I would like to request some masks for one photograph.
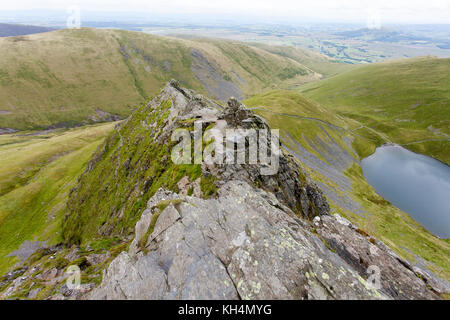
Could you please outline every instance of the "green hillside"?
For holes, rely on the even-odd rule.
[[[222,40],[189,40],[161,37],[138,32],[81,28],[83,29],[68,29],[26,36],[0,38],[0,128],[27,129],[45,128],[52,125],[61,126],[70,126],[74,124],[96,122],[106,112],[124,117],[129,115],[134,107],[156,92],[164,83],[173,78],[178,79],[183,85],[200,91],[217,100],[226,100],[230,96],[243,97],[270,88],[277,88],[285,82],[303,83],[316,79],[318,75],[298,62],[284,56],[271,53],[265,50],[240,43]]]
[[[328,79],[305,85],[300,89],[303,94],[343,116],[359,121],[361,125],[377,132],[381,135],[380,143],[386,140],[400,144],[414,151],[434,157],[448,164],[450,163],[449,145],[450,133],[450,59],[440,59],[429,57],[393,61],[363,66]]]
[[[49,245],[57,243],[61,240],[61,231],[60,224],[66,209],[66,203],[69,192],[76,182],[78,177],[83,171],[92,154],[105,137],[113,128],[115,123],[102,124],[66,130],[62,130],[34,135],[0,135],[0,142],[0,274],[4,272],[19,260],[16,256],[5,256],[17,249],[26,241],[31,241],[35,243],[39,241],[45,242]]]
[[[432,263],[430,269],[448,280],[450,276],[450,247],[448,241],[438,238],[431,234],[407,214],[398,209],[379,196],[363,177],[359,160],[375,150],[376,146],[383,142],[383,134],[363,126],[357,120],[341,116],[313,101],[297,93],[290,91],[276,90],[254,96],[244,101],[248,107],[255,108],[257,113],[264,117],[272,128],[279,128],[282,143],[298,160],[324,192],[333,212],[347,218],[364,231],[380,239],[391,247],[399,255],[413,261],[419,256]]]

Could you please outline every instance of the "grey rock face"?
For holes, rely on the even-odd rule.
[[[95,114],[88,116],[88,121],[96,123],[98,122],[111,121],[116,121],[120,120],[120,117],[118,115],[107,112],[97,108],[95,111]]]
[[[278,199],[285,205],[295,212],[306,218],[311,219],[318,215],[329,215],[329,206],[325,199],[322,192],[313,182],[309,180],[306,174],[290,154],[287,154],[282,151],[279,158],[279,168],[276,174],[270,175],[262,175],[260,171],[261,165],[242,165],[238,164],[219,166],[218,170],[222,181],[239,178],[245,180],[254,185],[258,185],[269,191],[273,192]],[[265,120],[233,98],[229,99],[227,108],[218,114],[218,119],[226,120],[227,128],[232,128],[257,129],[269,132],[270,128]]]
[[[256,116],[255,117],[252,111],[248,109],[233,97],[228,100],[228,106],[219,116],[220,119],[225,119],[229,126],[234,127],[240,127],[249,128],[250,122],[242,122],[247,119],[252,119],[249,117],[252,117],[260,123],[263,124],[266,122],[261,118]],[[257,124],[257,121],[252,121]]]
[[[367,283],[341,258],[327,249],[317,236],[312,235],[290,209],[278,209],[279,202],[272,194],[254,188],[244,181],[230,181],[220,188],[218,198],[205,200],[194,197],[182,196],[161,190],[150,200],[147,209],[136,229],[149,226],[149,215],[159,214],[154,230],[142,248],[138,244],[142,239],[135,239],[131,245],[129,252],[123,252],[113,261],[105,273],[101,286],[89,294],[88,298],[95,299],[304,299],[374,299],[384,297],[375,290],[367,288]],[[178,199],[177,204],[168,206],[160,213],[151,209],[160,200]],[[136,235],[140,236],[143,232],[136,230]]]
[[[192,64],[191,69],[194,74],[211,96],[212,97],[221,101],[226,101],[231,96],[235,96],[243,100],[244,97],[239,86],[235,83],[231,81],[228,81],[224,78],[219,66],[215,61],[209,61],[201,51],[192,48],[191,53]]]
[[[8,254],[7,257],[10,256],[15,256],[21,260],[22,261],[26,260],[27,259],[35,252],[40,248],[44,248],[46,244],[45,242],[37,241],[25,241],[20,245],[19,249]]]
[[[17,132],[19,130],[17,130],[10,128],[0,128],[0,135],[3,134],[8,134]]]
[[[432,286],[432,282],[428,284],[417,276],[416,273],[407,261],[403,260],[390,250],[381,242],[361,232],[344,219],[340,217],[322,216],[316,226],[317,232],[328,242],[329,246],[335,250],[337,254],[356,270],[363,277],[375,272],[379,274],[379,288],[382,293],[394,299],[435,299],[439,298],[435,292],[440,292],[436,288],[428,289]]]

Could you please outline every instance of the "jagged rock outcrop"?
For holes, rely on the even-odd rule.
[[[97,108],[95,111],[95,114],[88,116],[87,122],[91,122],[95,123],[99,122],[116,121],[117,121],[121,119],[118,115],[107,112]]]
[[[289,208],[280,209],[280,203],[273,194],[251,187],[247,182],[234,180],[228,182],[219,189],[217,198],[204,200],[195,197],[181,196],[161,189],[149,202],[148,206],[136,228],[136,237],[128,252],[124,252],[112,262],[105,274],[102,285],[88,296],[92,299],[306,299],[371,299],[383,297],[375,290],[368,289],[368,285],[345,261],[325,247],[318,237],[308,232],[304,222],[298,219]],[[158,216],[151,235],[141,232],[150,227],[156,216]],[[168,205],[160,213],[157,207],[163,200]]]
[[[243,179],[260,186],[269,191],[273,192],[278,199],[293,210],[302,216],[311,219],[317,215],[324,215],[329,214],[329,206],[324,197],[321,190],[311,181],[291,155],[282,151],[279,158],[279,167],[276,173],[268,175],[261,174],[261,165],[243,164],[229,164],[221,166],[213,166],[218,170],[222,182],[237,178]],[[224,119],[227,125],[223,128],[231,128],[256,129],[269,131],[269,127],[266,121],[261,117],[255,114],[235,99],[231,98],[228,102],[228,107],[218,115],[218,119]]]
[[[427,287],[426,283],[412,272],[403,261],[378,241],[358,233],[352,225],[343,223],[342,218],[330,216],[317,217],[312,225],[300,219],[288,208],[280,209],[280,203],[273,194],[252,187],[244,181],[230,181],[219,189],[217,198],[204,200],[196,197],[183,196],[161,189],[152,198],[136,227],[136,236],[127,252],[122,252],[110,265],[104,274],[102,285],[84,298],[95,299],[439,299],[438,295]],[[377,279],[366,281],[375,267],[380,271],[380,282],[377,288]],[[159,209],[161,202],[167,205],[163,210]],[[153,230],[150,234],[145,231],[153,225]],[[317,230],[320,235],[314,234],[311,230]]]
[[[379,273],[380,290],[383,294],[395,299],[434,299],[439,297],[435,293],[444,291],[438,286],[431,287],[422,276],[419,277],[407,261],[401,258],[393,252],[382,242],[370,236],[353,225],[341,217],[337,217],[327,216],[318,217],[314,222],[318,234],[325,239],[331,248],[360,274],[364,274],[368,271],[374,274]]]
[[[215,177],[216,196],[204,199],[199,191],[189,195],[188,186],[195,183],[184,177],[179,182],[181,192],[177,193],[161,188],[150,198],[145,209],[135,227],[135,236],[129,248],[114,259],[105,271],[101,285],[85,296],[86,299],[439,299],[438,294],[408,268],[401,259],[387,249],[378,240],[365,236],[342,218],[329,216],[329,207],[319,188],[311,181],[292,157],[282,151],[279,161],[279,170],[273,175],[261,175],[259,164],[202,164],[202,175]],[[228,128],[248,128],[269,129],[265,121],[234,99],[229,99],[228,108],[224,109],[207,99],[179,86],[177,82],[171,81],[149,105],[168,99],[172,102],[164,128],[151,127],[158,132],[155,140],[165,143],[180,121],[195,119],[202,122],[202,128],[211,127],[221,130]],[[380,272],[380,281],[370,273],[377,267]]]

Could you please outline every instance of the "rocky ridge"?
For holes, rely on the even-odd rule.
[[[0,279],[1,299],[16,297],[21,291],[27,298],[74,299],[440,299],[441,295],[450,291],[447,285],[438,282],[399,257],[380,241],[367,234],[338,215],[330,215],[329,205],[318,186],[309,178],[295,158],[285,151],[280,152],[278,172],[271,175],[261,175],[262,164],[200,164],[200,172],[186,170],[183,177],[171,166],[167,151],[172,133],[179,127],[192,129],[194,121],[201,123],[202,129],[270,129],[265,121],[235,99],[230,99],[226,108],[171,81],[146,105],[116,127],[115,131],[93,157],[69,199],[70,213],[66,222],[71,229],[84,231],[94,229],[97,237],[115,235],[124,239],[105,250],[79,244],[75,232],[68,237],[66,245],[42,250],[39,257],[33,256],[21,267]],[[111,215],[99,225],[84,226],[79,204],[87,205],[88,223],[93,222],[96,202],[108,202],[107,193],[117,198],[115,190],[130,189],[120,209],[111,205]],[[150,194],[128,238],[125,228],[115,227],[126,219],[127,206],[132,207],[145,193]],[[80,291],[67,289],[65,267],[72,264],[79,265],[85,277]],[[90,177],[98,173],[105,183],[98,199],[91,200]],[[166,177],[164,172],[158,176],[139,175],[145,169],[152,170],[152,163],[169,170],[170,183],[154,184]],[[125,148],[132,145],[139,160],[135,160]],[[152,149],[140,155],[139,144]],[[140,129],[145,133],[150,144],[140,135]],[[45,287],[32,285],[43,282]],[[140,176],[150,180],[140,181]]]
[[[183,189],[198,182],[184,178],[181,190],[174,192],[160,188],[150,199],[135,228],[135,236],[129,248],[114,259],[104,272],[102,284],[86,295],[85,299],[439,299],[443,289],[428,283],[426,279],[417,275],[407,263],[392,252],[381,242],[369,236],[338,215],[330,216],[327,202],[318,187],[308,179],[298,163],[289,155],[283,152],[280,157],[280,167],[277,174],[265,177],[258,174],[258,165],[202,165],[202,174],[216,176],[217,193],[214,197],[203,198],[200,190],[189,195]],[[176,108],[181,108],[177,115],[185,119],[194,118],[204,122],[204,127],[219,123],[222,128],[268,128],[266,122],[234,99],[230,99],[227,108],[223,109],[201,96],[180,87],[174,80],[165,87],[162,94],[170,94]]]

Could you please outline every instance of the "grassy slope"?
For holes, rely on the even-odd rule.
[[[420,152],[438,159],[448,164],[450,163],[449,143],[450,127],[450,59],[425,58],[419,58],[393,61],[360,67],[356,69],[319,82],[308,84],[301,88],[303,94],[342,115],[357,120],[363,125],[362,130],[373,129],[381,137],[380,142],[391,141],[405,146],[413,151]]]
[[[269,121],[272,128],[280,128],[282,137],[288,132],[292,137],[298,141],[305,141],[305,139],[314,140],[317,135],[324,139],[325,133],[319,130],[318,124],[325,128],[329,124],[341,129],[344,132],[357,125],[357,124],[337,116],[333,113],[314,102],[292,91],[282,90],[276,90],[253,96],[243,101],[249,108],[256,108],[256,112],[260,114]],[[302,146],[323,160],[323,157],[319,154],[308,144]],[[333,130],[328,130],[327,133],[331,135],[336,139],[343,138]],[[285,138],[285,143],[290,147],[295,147],[288,142]],[[324,123],[311,120],[313,119],[321,120]],[[289,114],[296,117],[288,116]],[[343,140],[341,144],[344,145]]]
[[[192,69],[191,49],[199,50],[218,74],[228,81],[232,81],[239,86],[244,94],[251,94],[265,89],[279,86],[283,81],[290,80],[303,83],[314,78],[302,65],[291,59],[240,43],[221,40],[188,40],[160,37],[143,33],[119,30],[83,29],[68,29],[33,35],[0,39],[0,127],[28,129],[60,123],[70,124],[83,122],[90,115],[94,114],[97,108],[124,116],[129,115],[134,107],[156,92],[163,84],[172,78],[178,79],[183,85],[206,93]]]
[[[15,257],[5,257],[5,255],[18,248],[25,240],[46,241],[50,244],[60,241],[61,233],[61,220],[64,215],[67,197],[70,189],[75,183],[93,153],[104,137],[113,127],[112,123],[54,132],[46,135],[18,137],[7,135],[0,136],[0,188],[2,192],[0,199],[0,275],[19,260]]]
[[[335,190],[339,194],[343,194],[360,203],[369,214],[364,217],[354,212],[344,209],[330,199],[328,199],[334,211],[339,213],[357,224],[360,228],[382,240],[401,256],[414,260],[412,252],[431,262],[435,265],[433,271],[445,278],[450,279],[450,246],[448,241],[436,238],[406,214],[382,199],[364,179],[360,166],[355,163],[342,172],[350,179],[352,190],[344,191],[326,176],[309,168],[303,163],[302,166],[308,169],[313,180],[323,183]],[[257,112],[267,119],[271,128],[280,128],[281,139],[292,151],[297,149],[286,137],[287,133],[311,153],[323,161],[328,162],[321,153],[322,149],[317,139],[324,141],[331,138],[344,149],[350,152],[357,159],[362,157],[371,150],[374,150],[380,139],[378,134],[369,131],[363,132],[359,130],[355,132],[354,129],[362,126],[356,120],[339,116],[316,103],[296,93],[278,90],[255,96],[243,101],[249,107],[263,108],[269,111],[257,110]],[[340,128],[335,129],[328,127],[322,123],[306,118],[310,118],[322,120]],[[346,138],[352,139],[352,149],[346,144]],[[295,118],[281,113],[299,116],[304,118]]]

